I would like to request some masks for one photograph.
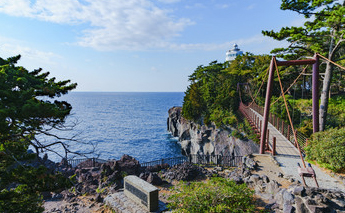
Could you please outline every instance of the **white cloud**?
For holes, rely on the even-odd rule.
[[[189,19],[176,19],[171,16],[170,11],[161,9],[156,6],[149,0],[118,0],[114,1],[104,0],[86,0],[82,2],[81,0],[38,0],[34,1],[26,0],[0,0],[0,12],[15,16],[33,18],[44,21],[63,24],[78,24],[85,23],[90,26],[84,30],[82,35],[77,43],[82,46],[103,50],[130,49],[140,49],[155,48],[157,43],[163,42],[177,36],[183,31],[186,26],[193,24]],[[178,0],[162,0],[168,3],[176,2]]]
[[[251,4],[246,8],[249,10],[251,10],[255,8],[256,6],[256,4]]]
[[[230,4],[217,4],[214,6],[218,9],[226,9],[230,7]]]
[[[25,45],[22,41],[17,40],[9,38],[1,37],[0,38],[0,57],[5,58],[15,56],[20,54],[22,59],[18,62],[29,69],[34,69],[39,67],[36,66],[48,65],[56,64],[55,63],[56,58],[62,58],[62,57],[52,52],[48,52],[37,50]]]
[[[238,44],[240,49],[245,52],[250,52],[256,54],[269,54],[272,49],[279,47],[285,47],[289,44],[286,42],[278,41],[271,39],[273,38],[266,37],[260,34],[258,34],[251,37],[240,39],[235,39],[227,42],[221,43],[211,43],[207,44],[203,43],[185,44],[161,44],[161,45],[173,50],[180,51],[226,51],[233,48],[233,44]]]
[[[168,4],[172,3],[176,3],[182,1],[180,0],[158,0],[159,2],[168,3]]]
[[[195,9],[206,8],[206,6],[204,4],[200,3],[196,3],[191,5],[186,5],[185,8],[188,9]]]

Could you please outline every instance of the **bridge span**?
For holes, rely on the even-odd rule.
[[[272,154],[274,159],[278,162],[280,167],[284,174],[284,178],[293,178],[302,182],[302,178],[300,176],[298,172],[298,168],[297,163],[302,164],[299,151],[294,144],[294,135],[288,125],[287,125],[277,118],[271,115],[270,120],[268,124],[268,133],[267,137],[270,150],[266,149],[266,153]],[[345,192],[345,182],[338,177],[322,169],[315,165],[312,166],[315,172],[318,183],[321,188],[327,188],[339,190]],[[258,106],[253,104],[250,108],[241,103],[240,110],[241,112],[253,126],[255,132],[260,135],[261,128],[261,123],[263,119],[262,113],[263,113],[262,109]],[[298,140],[297,140],[302,150],[302,152],[307,143],[307,139],[301,135],[297,135]],[[316,183],[314,182],[313,178],[305,178],[306,184],[311,187],[316,187]],[[274,137],[276,141],[275,144],[275,153],[272,153],[273,143]]]

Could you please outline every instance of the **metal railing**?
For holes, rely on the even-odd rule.
[[[187,157],[180,157],[163,159],[149,162],[142,163],[140,164],[142,168],[153,167],[157,165],[161,165],[170,166],[179,165],[184,163],[187,162],[194,164],[205,165],[222,166],[227,167],[238,167],[242,162],[242,156],[234,156],[212,155],[206,155],[192,154]]]
[[[169,158],[158,160],[148,162],[140,163],[141,168],[146,168],[153,167],[159,165],[166,167],[170,167],[188,162],[193,164],[206,165],[213,165],[229,167],[237,167],[241,165],[242,161],[242,156],[233,156],[211,155],[206,155],[192,154],[187,157],[185,156]],[[107,160],[100,159],[96,158],[86,158],[82,159],[72,159],[68,160],[68,165],[72,167],[78,167],[82,168],[89,167],[100,167],[102,164],[107,162]]]
[[[101,165],[99,164],[105,163],[108,161],[106,160],[95,158],[85,158],[83,159],[72,159],[68,160],[68,165],[74,168],[75,167],[96,167]]]
[[[172,166],[182,164],[185,162],[188,162],[188,158],[184,156],[180,157],[166,158],[165,159],[157,160],[148,162],[140,163],[140,164],[142,168],[153,167],[157,165],[167,165],[171,167]]]
[[[209,165],[214,165],[228,167],[237,167],[241,165],[242,163],[242,156],[233,156],[213,155],[204,155],[193,154],[189,155],[189,162],[194,164]]]

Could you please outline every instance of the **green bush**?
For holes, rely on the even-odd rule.
[[[254,212],[255,208],[255,201],[253,195],[253,191],[248,188],[245,184],[239,185],[232,181],[223,178],[215,177],[205,182],[193,182],[189,183],[181,182],[172,189],[174,194],[169,197],[170,203],[169,202],[168,207],[177,212],[214,212]]]
[[[22,184],[13,189],[10,190],[4,189],[0,191],[0,212],[27,212],[38,213],[43,212],[44,208],[43,207],[42,198],[37,191],[33,191],[28,185],[24,184]]]
[[[319,132],[312,135],[312,139],[308,142],[308,146],[305,148],[308,160],[314,160],[318,163],[327,168],[337,172],[345,171],[345,128],[336,129],[332,128],[323,132]]]

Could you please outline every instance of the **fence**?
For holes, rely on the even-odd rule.
[[[70,165],[72,167],[92,167],[101,166],[99,165],[108,161],[106,160],[95,158],[85,158],[83,159],[72,159],[68,160],[68,165]]]
[[[211,165],[215,165],[229,167],[237,167],[241,165],[242,161],[242,156],[232,156],[212,155],[204,155],[193,154],[189,155],[189,162],[194,164]]]
[[[141,168],[153,167],[159,165],[166,167],[171,167],[175,165],[179,165],[187,162],[195,164],[208,165],[214,165],[230,167],[238,167],[242,162],[242,156],[233,156],[211,155],[202,155],[194,154],[192,155],[179,157],[167,158],[159,160],[141,163],[140,164]],[[82,167],[80,168],[89,167],[100,167],[102,163],[106,163],[107,161],[102,159],[92,158],[88,158],[84,159],[74,159],[68,160],[68,164],[72,167]]]
[[[172,166],[181,164],[185,162],[188,162],[193,164],[210,165],[214,165],[230,167],[235,167],[239,166],[242,162],[242,156],[233,156],[211,155],[206,155],[192,154],[187,157],[168,158],[144,163],[141,163],[141,167],[152,167],[158,165],[167,165]]]
[[[164,159],[147,162],[141,163],[140,164],[142,168],[148,167],[152,167],[158,165],[167,165],[172,166],[182,164],[185,162],[188,162],[188,158],[184,156],[182,157],[166,158]]]

